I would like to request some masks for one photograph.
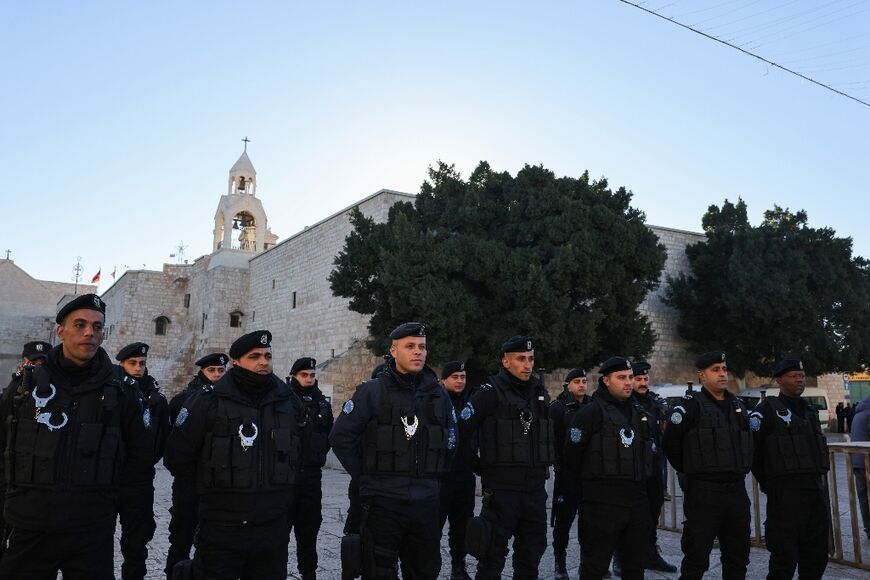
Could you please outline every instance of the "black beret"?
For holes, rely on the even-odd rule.
[[[446,378],[455,373],[465,371],[465,361],[451,361],[444,364],[441,375],[442,379]]]
[[[23,347],[22,357],[30,360],[34,360],[40,358],[47,358],[47,354],[52,348],[51,344],[43,341],[33,341],[25,344]]]
[[[803,371],[804,369],[802,361],[796,358],[786,358],[781,360],[774,366],[773,373],[773,377],[778,377],[786,373],[793,371]]]
[[[645,361],[636,361],[632,363],[632,369],[633,375],[645,375],[649,374],[649,370],[651,369],[651,365]]]
[[[237,359],[253,349],[271,347],[272,334],[267,330],[259,330],[245,334],[232,343],[229,354],[232,359]]]
[[[116,360],[122,361],[132,357],[147,357],[148,351],[150,347],[146,343],[136,342],[128,345],[119,350],[116,356]]]
[[[390,333],[389,338],[393,340],[399,339],[411,336],[420,337],[426,337],[426,329],[424,324],[417,322],[409,322],[400,325],[397,327]]]
[[[700,355],[695,360],[695,367],[700,370],[705,369],[714,364],[719,363],[725,363],[726,359],[726,354],[722,351],[712,351]]]
[[[66,316],[73,311],[81,309],[88,309],[97,311],[101,313],[105,316],[106,306],[104,302],[95,294],[85,294],[74,299],[61,308],[57,313],[56,320],[56,324],[62,324]]]
[[[315,359],[311,357],[303,357],[296,360],[293,364],[291,368],[290,374],[291,376],[302,370],[315,369],[317,364]]]
[[[225,366],[228,362],[228,358],[226,354],[218,352],[214,353],[208,354],[195,361],[195,365],[203,368],[211,366]]]
[[[586,370],[582,368],[575,368],[570,370],[567,374],[564,379],[564,383],[567,384],[573,380],[579,378],[586,377]]]
[[[600,375],[602,376],[619,371],[631,370],[632,366],[628,358],[615,356],[608,359],[600,365],[599,370]]]
[[[533,337],[517,335],[510,338],[501,346],[501,352],[502,354],[514,352],[526,352],[534,350],[534,341]]]
[[[379,363],[373,370],[371,375],[371,379],[376,379],[380,375],[382,371],[384,371],[386,367],[386,363]]]

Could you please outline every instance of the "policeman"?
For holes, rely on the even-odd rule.
[[[683,485],[685,522],[681,542],[684,555],[681,566],[681,579],[700,579],[709,567],[709,557],[715,538],[719,538],[723,578],[744,578],[749,561],[750,541],[750,504],[744,481],[752,462],[752,440],[749,429],[749,414],[743,402],[727,391],[728,376],[725,352],[715,351],[700,355],[695,362],[702,388],[700,393],[686,395],[673,409],[662,439],[666,457],[678,472],[684,474]]]
[[[802,361],[797,358],[785,358],[775,365],[773,374],[780,391],[779,396],[769,396],[762,400],[750,417],[750,427],[754,434],[755,449],[752,470],[762,489],[767,495],[767,518],[765,524],[765,541],[770,554],[768,579],[792,579],[797,568],[800,579],[818,579],[823,576],[827,563],[828,530],[829,520],[827,489],[824,485],[829,458],[825,436],[822,432],[816,408],[800,397],[805,387],[805,373]]]
[[[480,515],[470,526],[477,526],[481,531],[475,532],[476,544],[469,538],[469,552],[478,557],[477,579],[499,579],[505,564],[509,540],[513,536],[513,569],[515,579],[535,579],[547,542],[546,498],[545,483],[555,457],[553,428],[547,410],[549,399],[546,389],[532,373],[535,355],[533,338],[515,335],[501,346],[501,369],[477,389],[461,413],[461,437],[478,436],[484,504]]]
[[[664,560],[657,542],[657,526],[664,501],[664,480],[662,475],[665,463],[664,453],[662,447],[662,439],[666,407],[666,402],[654,392],[650,391],[649,386],[651,365],[645,361],[636,361],[632,363],[633,381],[633,390],[632,397],[638,401],[646,412],[651,418],[650,426],[653,434],[654,448],[653,475],[646,480],[646,489],[649,501],[650,512],[649,549],[643,568],[666,572],[676,572],[678,568]]]
[[[7,549],[0,563],[0,579],[54,578],[59,570],[65,579],[113,580],[113,537],[116,498],[123,468],[126,477],[140,476],[153,468],[151,443],[143,423],[143,410],[136,395],[119,380],[108,355],[100,346],[104,337],[105,303],[93,293],[76,297],[58,311],[56,334],[61,344],[48,351],[45,363],[25,374],[19,386],[4,396],[4,416],[9,415],[8,428],[0,430],[0,446],[5,449],[8,469],[3,475],[8,488],[5,509],[6,522],[14,530],[6,539]]]
[[[449,518],[449,547],[451,558],[451,580],[471,580],[466,571],[466,525],[474,510],[476,481],[474,473],[473,448],[470,441],[463,438],[459,442],[451,469],[442,476],[441,489],[441,530]],[[469,391],[466,387],[465,361],[451,361],[442,366],[441,381],[449,396],[455,414],[458,415],[466,405],[469,399]]]
[[[299,418],[301,403],[286,383],[272,373],[271,333],[265,329],[243,335],[232,344],[229,353],[234,365],[211,389],[207,387],[187,401],[180,411],[168,441],[164,463],[176,478],[194,479],[199,501],[200,522],[193,565],[196,577],[230,579],[245,578],[286,579],[289,535],[288,520],[293,501],[300,450]],[[189,563],[180,561],[174,568],[178,573]]]
[[[581,580],[604,578],[615,550],[619,550],[622,562],[622,577],[632,579],[643,578],[643,565],[646,553],[647,529],[650,524],[646,480],[652,475],[653,445],[652,419],[643,409],[639,402],[631,398],[633,381],[631,363],[624,357],[611,357],[601,364],[598,388],[592,398],[592,403],[583,407],[574,415],[568,433],[565,451],[567,463],[581,482],[582,504]]]
[[[176,563],[189,559],[198,523],[198,505],[194,480],[175,477],[172,483],[172,505],[170,509],[171,517],[169,524],[169,546],[165,570],[167,578],[171,578],[173,569]],[[205,355],[194,363],[200,369],[184,390],[175,395],[169,402],[170,423],[174,426],[181,409],[191,397],[205,389],[210,390],[213,386],[225,373],[229,358],[225,353],[218,352]]]
[[[585,368],[574,368],[569,371],[563,380],[563,390],[549,406],[549,416],[554,428],[556,460],[554,466],[555,475],[553,508],[552,512],[553,538],[552,542],[555,560],[555,572],[554,577],[558,580],[567,580],[568,576],[566,563],[567,549],[570,529],[576,517],[578,530],[577,535],[579,543],[581,536],[580,491],[579,482],[570,478],[570,471],[564,463],[563,450],[568,429],[574,414],[591,400],[587,394],[587,378]]]
[[[290,386],[302,402],[301,427],[301,461],[296,487],[295,505],[291,511],[289,523],[295,534],[297,551],[297,568],[303,580],[314,580],[318,561],[317,539],[322,520],[321,506],[322,500],[322,468],[325,464],[329,446],[328,436],[333,424],[332,408],[318,387],[316,376],[316,360],[310,356],[295,360],[291,368]]]
[[[377,378],[360,384],[352,398],[344,404],[330,435],[333,452],[353,479],[358,479],[361,504],[362,578],[396,578],[399,559],[403,578],[436,579],[440,571],[439,478],[449,467],[450,455],[456,444],[456,430],[450,400],[433,371],[425,366],[427,351],[425,325],[414,322],[400,325],[391,332],[390,359]]]
[[[121,527],[120,547],[123,558],[121,570],[123,580],[143,580],[146,574],[147,544],[153,537],[156,527],[153,508],[154,498],[154,468],[143,478],[133,480],[123,477],[118,507]],[[116,359],[125,375],[135,381],[137,393],[141,398],[143,409],[143,423],[151,438],[153,451],[152,466],[156,464],[162,457],[170,425],[167,399],[159,390],[158,382],[147,373],[147,358],[150,346],[140,341],[124,346],[117,354]]]

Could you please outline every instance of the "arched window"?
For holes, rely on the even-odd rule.
[[[168,326],[170,321],[167,317],[163,316],[159,316],[154,320],[155,326],[155,335],[162,336],[166,335]]]
[[[230,326],[233,328],[237,328],[242,327],[241,320],[243,313],[239,311],[235,311],[230,314]]]

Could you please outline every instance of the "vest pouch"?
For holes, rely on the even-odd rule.
[[[827,449],[827,442],[825,436],[819,432],[814,435],[816,446],[815,452],[819,457],[819,466],[825,473],[830,469],[829,456]]]
[[[272,430],[272,437],[274,448],[271,482],[278,484],[286,484],[292,482],[292,470],[291,461],[292,443],[289,430],[288,428],[276,428]]]
[[[428,442],[425,458],[425,469],[427,473],[437,473],[443,470],[445,461],[446,440],[444,430],[439,426],[428,426],[426,429]]]
[[[309,460],[311,465],[321,467],[325,465],[328,445],[328,439],[325,434],[318,432],[312,432],[310,440],[310,456]]]
[[[407,438],[403,427],[391,427],[392,433],[392,443],[394,463],[393,469],[397,473],[411,473],[411,459],[410,446],[413,444]]]
[[[704,429],[702,428],[697,430],[697,452],[701,459],[702,465],[706,467],[714,467],[719,465],[719,457],[720,451],[714,433],[713,429]],[[705,448],[713,451],[711,453],[704,453]]]
[[[104,427],[102,423],[83,423],[80,428],[76,448],[75,465],[73,471],[73,483],[79,485],[88,485],[96,482],[96,473],[98,469],[99,451]]]
[[[95,483],[99,485],[111,485],[117,482],[117,478],[123,458],[123,449],[121,445],[121,432],[119,427],[106,427],[104,431],[98,454],[97,472]]]
[[[227,437],[219,437],[213,436],[211,439],[211,454],[207,463],[211,472],[210,480],[213,486],[219,488],[231,488],[233,483],[230,465],[230,450],[231,438]]]
[[[377,460],[376,471],[392,471],[394,467],[393,462],[394,457],[393,453],[394,443],[394,430],[399,430],[390,425],[378,425],[376,434],[377,438]]]
[[[537,426],[538,442],[537,457],[540,463],[552,464],[555,458],[554,441],[554,431],[552,422],[539,416],[536,422]]]
[[[33,452],[34,460],[33,483],[42,484],[50,484],[55,482],[56,453],[57,447],[63,434],[63,430],[50,431],[47,427],[36,424],[36,439]]]
[[[255,484],[252,471],[252,465],[258,453],[265,453],[264,444],[262,440],[256,440],[253,446],[246,449],[241,446],[241,439],[237,436],[231,437],[230,451],[232,475],[231,476],[233,489],[252,489]]]
[[[14,446],[9,462],[11,469],[8,475],[13,482],[28,483],[34,482],[35,447],[36,443],[38,423],[34,420],[28,419],[12,419],[11,429],[15,432]]]
[[[810,448],[810,441],[811,435],[804,432],[798,432],[796,437],[793,438],[794,442],[796,455],[798,462],[798,468],[802,470],[809,470],[813,468],[814,460],[813,454]]]

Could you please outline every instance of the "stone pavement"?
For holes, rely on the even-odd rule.
[[[323,507],[324,520],[319,539],[320,567],[317,578],[332,580],[340,580],[339,542],[342,534],[347,504],[346,492],[349,478],[341,469],[325,469],[323,480],[324,494]],[[160,465],[157,474],[155,495],[157,523],[157,531],[149,549],[149,579],[158,580],[164,577],[162,572],[168,545],[168,531],[171,477]],[[678,533],[659,531],[659,537],[665,560],[678,565],[680,558],[680,537]],[[765,578],[768,556],[763,549],[753,548],[748,578]],[[829,564],[825,578],[833,579],[867,578],[867,572],[835,564]],[[553,578],[553,551],[548,548],[540,567],[540,578]],[[579,549],[575,549],[569,553],[568,564],[571,577],[576,580],[578,573]],[[449,578],[449,559],[445,533],[442,545],[442,578]],[[720,578],[718,550],[714,550],[711,560],[711,568],[704,578]],[[294,551],[295,541],[291,539],[288,578],[298,578]],[[646,579],[677,578],[677,574],[671,575],[651,572],[647,572]],[[120,578],[120,553],[116,543],[116,574]],[[510,578],[511,570],[509,561],[503,577]],[[470,573],[474,571],[474,559],[469,557]],[[572,539],[576,534],[576,527],[572,532]],[[478,496],[478,512],[480,500]]]

